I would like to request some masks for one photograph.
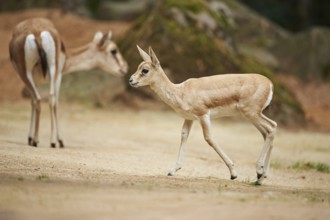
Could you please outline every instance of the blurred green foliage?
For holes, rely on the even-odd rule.
[[[87,7],[90,11],[93,16],[95,16],[101,4],[102,0],[87,0]]]

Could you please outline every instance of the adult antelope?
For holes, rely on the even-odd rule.
[[[39,122],[41,107],[40,103],[41,97],[36,86],[39,82],[49,81],[49,98],[51,118],[51,147],[56,147],[56,139],[61,147],[65,147],[61,137],[58,119],[58,101],[62,75],[71,72],[98,68],[117,76],[123,76],[127,71],[127,63],[122,57],[116,45],[111,39],[111,32],[104,34],[100,32],[96,33],[92,42],[77,48],[72,49],[66,52],[64,45],[58,32],[50,20],[42,18],[34,18],[23,21],[14,28],[12,38],[9,45],[10,57],[14,67],[29,91],[32,99],[31,103],[32,107],[31,121],[28,140],[28,144],[32,146],[37,146],[38,142]]]
[[[174,84],[168,79],[151,47],[149,47],[149,55],[138,46],[139,52],[144,61],[138,66],[137,70],[131,77],[129,82],[132,87],[148,86],[166,103],[185,119],[182,130],[181,137],[181,144],[178,159],[174,168],[168,175],[173,176],[176,172],[182,168],[186,142],[194,120],[198,120],[200,122],[206,142],[216,151],[223,160],[229,169],[232,179],[238,178],[237,177],[233,162],[217,144],[213,138],[211,130],[211,118],[241,114],[251,122],[261,133],[265,140],[264,145],[256,165],[258,183],[261,184],[262,180],[267,177],[273,140],[277,124],[262,114],[262,111],[270,104],[273,93],[273,86],[270,80],[263,76],[258,74],[234,74],[218,75],[193,79],[189,79],[179,84]]]

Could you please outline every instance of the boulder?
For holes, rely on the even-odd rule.
[[[293,74],[303,79],[307,80],[326,81],[330,81],[330,29],[326,28],[317,27],[309,30],[305,31],[284,39],[280,41],[274,46],[273,50],[276,55],[281,63],[282,71],[288,72]]]

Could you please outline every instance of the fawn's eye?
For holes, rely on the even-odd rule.
[[[115,56],[117,54],[117,50],[115,49],[113,49],[110,51],[113,56]]]
[[[143,75],[145,75],[150,71],[147,69],[142,69],[142,71],[141,71]]]

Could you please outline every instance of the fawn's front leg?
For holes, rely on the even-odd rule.
[[[168,173],[168,176],[174,176],[176,172],[177,171],[181,169],[183,165],[184,151],[185,153],[186,143],[188,138],[193,122],[192,120],[185,120],[182,128],[181,137],[181,143],[179,152],[178,159],[176,163],[175,168]]]

